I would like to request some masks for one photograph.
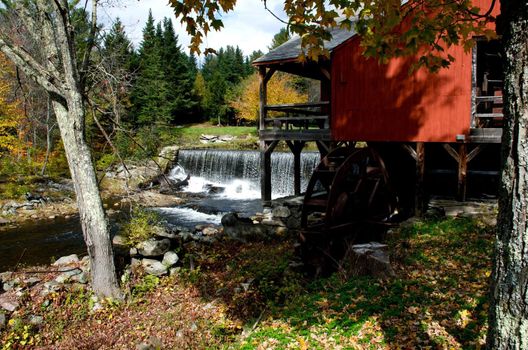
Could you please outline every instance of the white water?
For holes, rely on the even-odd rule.
[[[199,224],[207,223],[220,224],[221,218],[227,212],[237,212],[243,216],[249,216],[262,210],[260,198],[260,153],[256,151],[189,150],[183,150],[179,152],[178,163],[168,174],[171,179],[181,181],[190,176],[188,185],[183,188],[184,192],[198,194],[195,198],[190,199],[185,207],[165,208],[155,209],[172,222],[189,227]],[[285,152],[272,153],[272,198],[284,197],[293,194],[293,155]],[[319,154],[314,152],[306,152],[301,159],[301,186],[304,191],[313,169],[319,160]]]
[[[194,193],[214,192],[215,197],[223,197],[231,199],[260,199],[260,154],[256,151],[191,150],[184,150],[179,153],[179,164],[171,170],[169,177],[180,181],[190,175],[189,185],[185,187],[184,191]],[[272,172],[272,198],[284,197],[293,194],[293,154],[284,152],[274,152],[271,160]],[[301,158],[301,191],[305,190],[313,169],[319,160],[319,155],[315,152],[305,152]],[[217,191],[210,191],[211,187]]]

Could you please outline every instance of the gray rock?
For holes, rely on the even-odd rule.
[[[138,251],[141,255],[149,257],[156,256],[161,256],[169,250],[170,246],[170,240],[165,238],[166,239],[157,240],[153,239],[142,242],[137,245]]]
[[[130,266],[132,267],[136,267],[141,266],[141,261],[140,259],[132,258],[131,261]]]
[[[178,233],[178,236],[185,242],[192,240],[193,237],[192,233],[186,230],[183,230]]]
[[[73,276],[83,273],[81,269],[74,269],[70,271],[66,271],[62,273],[55,278],[55,281],[58,283],[64,283],[71,280]]]
[[[287,220],[286,225],[287,228],[292,229],[297,229],[301,227],[300,222],[301,220],[298,218],[294,216],[290,216]]]
[[[80,262],[79,261],[79,259],[77,255],[75,254],[71,254],[73,255],[64,256],[60,258],[51,265],[55,266],[66,265],[76,263]]]
[[[84,272],[81,272],[81,273],[71,276],[70,280],[73,282],[79,283],[82,284],[87,284],[88,282],[88,274]]]
[[[35,285],[41,281],[41,279],[36,277],[30,277],[32,278],[28,278],[24,280],[23,281],[23,282],[27,287],[31,287]]]
[[[168,267],[171,267],[176,264],[179,260],[179,258],[176,252],[172,251],[169,251],[165,253],[163,258],[162,263],[163,264]]]
[[[147,274],[158,276],[166,275],[168,271],[168,270],[167,266],[163,264],[159,261],[151,259],[143,259],[141,262],[144,269]]]
[[[291,214],[291,212],[289,208],[285,206],[279,206],[272,209],[272,216],[276,218],[286,218],[290,216]]]
[[[54,281],[51,281],[44,283],[43,287],[40,293],[41,296],[46,296],[51,293],[54,292],[58,291],[61,287],[61,284],[53,280]]]
[[[5,292],[10,291],[16,288],[20,283],[20,279],[18,277],[10,280],[6,280],[3,284],[3,288]]]
[[[205,227],[202,231],[203,235],[208,236],[214,236],[218,234],[218,229],[217,229],[213,227]]]
[[[261,221],[262,225],[273,226],[286,226],[282,220],[278,219],[266,219]]]
[[[172,239],[176,239],[178,236],[179,235],[175,232],[171,232],[165,228],[163,227],[157,226],[154,231],[154,235],[158,237]]]
[[[138,249],[134,247],[133,247],[129,249],[129,255],[132,257],[137,257],[138,255]]]
[[[172,267],[174,268],[170,268],[169,273],[170,276],[173,276],[177,274],[181,271],[181,268],[179,267]]]
[[[36,326],[39,326],[43,324],[44,320],[45,319],[41,316],[37,315],[31,315],[29,318],[29,324]]]
[[[2,217],[0,217],[0,226],[9,224],[10,222],[11,224],[11,221],[6,219]]]
[[[121,246],[126,247],[128,241],[126,237],[122,235],[115,235],[112,240],[112,244],[115,246]]]
[[[5,313],[0,312],[0,331],[4,329],[7,323],[7,321]]]
[[[0,307],[5,310],[9,312],[12,312],[18,309],[19,305],[18,301],[12,296],[8,296],[4,294],[5,295],[0,295]]]
[[[236,213],[230,213],[222,216],[221,222],[224,228],[224,233],[233,239],[245,242],[249,240],[255,240],[267,238],[268,234],[268,229],[266,226],[259,224],[255,224],[249,219],[239,218]]]
[[[178,156],[179,148],[178,146],[167,146],[161,149],[158,157],[157,162],[160,166],[163,173],[167,173],[170,169],[175,163]]]
[[[370,275],[379,278],[387,278],[394,277],[395,273],[390,263],[388,249],[387,245],[376,242],[369,242],[371,243],[353,245],[351,251],[350,258],[351,274],[354,276]]]

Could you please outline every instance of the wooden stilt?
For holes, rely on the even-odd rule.
[[[286,141],[288,145],[294,156],[294,195],[300,195],[301,191],[301,154],[303,147],[304,149],[305,142],[301,141]]]
[[[261,166],[261,200],[263,201],[263,205],[267,206],[271,204],[271,195],[272,191],[271,178],[271,154],[276,145],[277,145],[278,141],[271,141],[273,142],[265,141],[261,141],[261,160],[260,158]]]
[[[415,200],[415,215],[419,216],[423,216],[425,213],[425,191],[424,186],[425,164],[425,146],[423,142],[416,142],[416,177]]]
[[[423,216],[425,213],[426,207],[424,183],[425,167],[425,146],[424,142],[416,142],[416,150],[409,145],[405,144],[404,143],[403,147],[416,162],[416,172],[415,195],[415,216]]]
[[[467,177],[468,163],[472,161],[482,150],[486,145],[478,145],[469,152],[468,151],[468,145],[464,143],[459,144],[458,153],[450,144],[444,144],[443,147],[448,153],[457,163],[458,167],[457,175],[457,200],[461,201],[465,201],[467,196]]]
[[[467,145],[464,143],[459,144],[458,159],[458,172],[457,195],[457,199],[460,201],[466,201],[467,177],[467,164],[468,162]]]

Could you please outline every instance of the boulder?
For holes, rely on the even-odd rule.
[[[56,281],[52,280],[54,281],[51,281],[44,283],[43,287],[40,293],[40,295],[44,297],[53,292],[54,292],[58,291],[61,287],[61,284]]]
[[[169,250],[170,246],[170,240],[166,238],[160,240],[152,239],[140,243],[136,246],[140,255],[151,257],[154,256],[161,256]]]
[[[202,231],[203,235],[208,236],[214,236],[218,234],[218,229],[217,229],[213,227],[205,227]]]
[[[112,240],[112,244],[115,246],[126,247],[128,241],[126,237],[122,235],[115,235]]]
[[[155,236],[163,238],[174,239],[178,238],[178,234],[176,232],[172,232],[168,229],[164,227],[160,226],[154,226],[156,227],[152,227],[153,232]]]
[[[228,213],[222,217],[221,222],[224,228],[224,233],[232,239],[238,240],[244,242],[251,240],[256,240],[263,239],[267,238],[268,234],[268,229],[265,225],[257,224],[253,224],[252,220],[244,218],[239,218],[236,213]]]
[[[288,218],[291,214],[291,212],[289,208],[285,206],[279,206],[272,209],[272,216],[275,218]]]
[[[55,279],[56,282],[61,284],[67,282],[72,279],[73,276],[78,275],[82,273],[82,270],[80,269],[73,269],[75,270],[67,271],[66,271],[57,276]]]
[[[176,162],[178,156],[179,148],[178,146],[168,146],[161,149],[158,156],[157,162],[161,168],[161,172],[165,174],[169,171]]]
[[[168,267],[171,267],[176,264],[179,260],[179,258],[176,252],[173,251],[169,251],[165,253],[162,262],[162,264]]]
[[[13,312],[18,309],[19,305],[18,301],[13,296],[9,296],[4,294],[5,295],[0,295],[0,307],[5,310],[9,312]]]
[[[153,275],[158,276],[166,275],[168,271],[168,267],[159,261],[151,259],[142,259],[141,263],[146,273],[149,274]]]
[[[72,255],[64,256],[60,258],[52,264],[54,266],[69,265],[69,264],[78,263],[79,261],[77,254],[70,254]]]
[[[368,275],[380,278],[387,278],[394,277],[395,273],[390,263],[388,249],[387,245],[376,242],[369,242],[371,243],[352,245],[350,252],[350,273],[354,276],[361,276]]]

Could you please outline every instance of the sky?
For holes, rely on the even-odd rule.
[[[265,10],[263,0],[237,0],[235,10],[222,16],[224,27],[218,32],[210,32],[205,40],[202,48],[209,47],[216,49],[230,45],[240,47],[246,56],[257,50],[267,52],[267,48],[271,43],[273,37],[284,25]],[[124,25],[129,38],[137,49],[142,39],[142,33],[150,8],[156,23],[166,17],[171,17],[182,48],[187,48],[190,41],[189,37],[169,6],[167,0],[120,0],[111,2],[115,5],[106,5],[99,10],[99,21],[109,28],[114,20],[119,17]],[[286,18],[282,8],[284,0],[267,0],[267,6],[282,19]]]

